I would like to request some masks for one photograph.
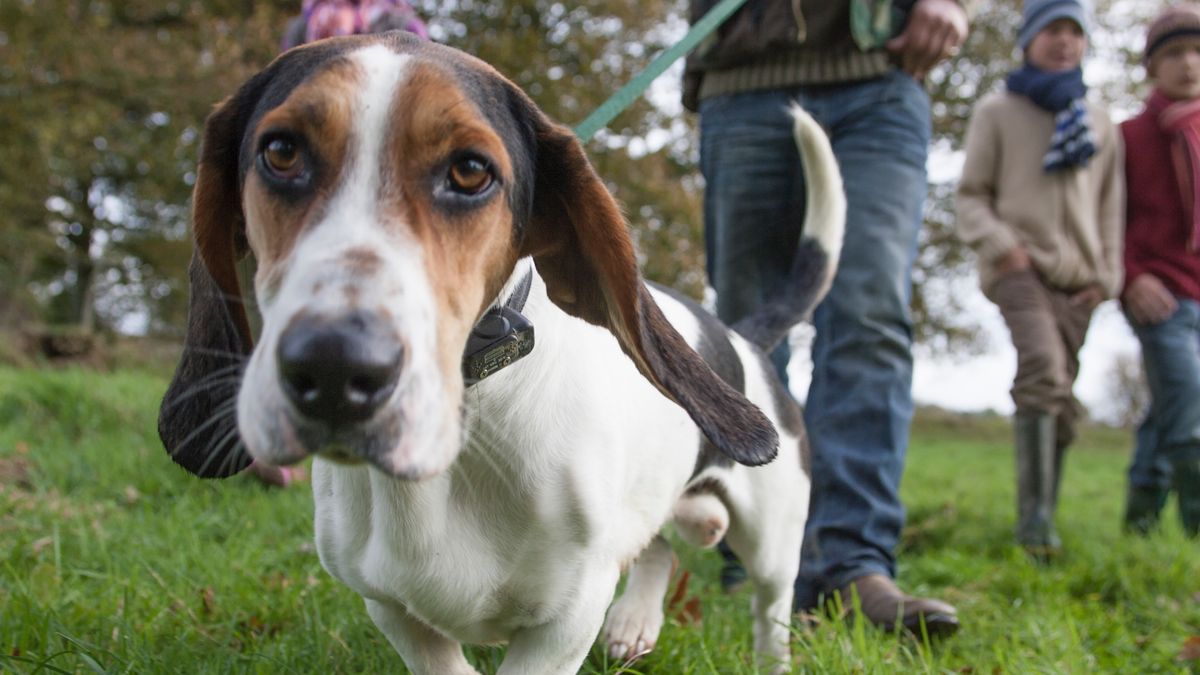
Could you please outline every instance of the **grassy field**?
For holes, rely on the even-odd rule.
[[[63,673],[402,673],[399,660],[370,622],[358,597],[323,573],[311,543],[311,495],[306,488],[273,491],[241,476],[220,483],[195,480],[172,464],[158,445],[153,422],[166,379],[156,373],[0,368],[0,671]],[[1200,628],[1200,544],[1182,538],[1172,507],[1163,532],[1147,539],[1123,537],[1118,529],[1127,438],[1123,432],[1090,428],[1069,457],[1059,525],[1069,554],[1051,566],[1032,565],[1010,545],[1013,479],[1008,427],[1003,420],[926,414],[916,424],[903,494],[911,512],[902,550],[901,580],[910,591],[936,594],[958,605],[964,627],[954,639],[932,646],[841,620],[824,620],[796,631],[794,650],[797,671],[822,673],[954,672],[958,673],[1197,672]],[[752,673],[747,594],[722,595],[714,583],[718,566],[714,554],[683,550],[683,564],[692,576],[686,599],[697,600],[703,618],[698,624],[676,611],[655,653],[626,671],[595,652],[584,673]],[[472,649],[468,655],[484,673],[496,670],[499,649]]]

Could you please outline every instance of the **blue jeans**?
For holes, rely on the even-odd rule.
[[[818,594],[839,588],[867,573],[895,574],[895,551],[905,516],[898,494],[913,409],[910,298],[911,275],[927,190],[925,166],[931,131],[929,100],[922,86],[899,71],[877,79],[841,85],[810,86],[716,97],[701,102],[701,165],[706,178],[705,215],[709,278],[717,292],[717,314],[729,323],[753,311],[787,275],[800,233],[805,202],[802,171],[786,107],[797,100],[828,130],[844,179],[848,199],[847,230],[837,275],[828,296],[814,313],[813,375],[804,415],[813,451],[813,490],[801,567],[796,583],[798,608],[815,606]],[[783,348],[772,355],[781,372],[789,354]]]
[[[1150,325],[1140,324],[1127,314],[1127,318],[1141,344],[1144,369],[1151,395],[1151,405],[1146,417],[1137,429],[1134,455],[1129,471],[1130,485],[1141,488],[1168,489],[1170,482],[1170,461],[1178,459],[1185,459],[1200,451],[1200,302],[1180,298],[1177,311],[1162,323]]]

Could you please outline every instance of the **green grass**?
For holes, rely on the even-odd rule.
[[[311,496],[306,488],[273,491],[243,477],[215,483],[194,479],[172,464],[159,446],[153,423],[165,381],[161,374],[125,370],[113,373],[0,368],[0,670],[22,673],[359,673],[402,672],[398,658],[368,619],[359,598],[323,573],[311,543]],[[972,673],[1196,672],[1197,662],[1178,658],[1188,638],[1200,633],[1200,543],[1183,539],[1172,508],[1162,532],[1146,539],[1124,537],[1118,530],[1128,438],[1124,432],[1089,428],[1069,459],[1059,522],[1068,553],[1053,565],[1033,565],[1010,545],[1013,505],[1010,436],[1004,419],[926,415],[916,424],[904,489],[910,516],[901,554],[901,581],[910,591],[938,595],[958,605],[964,627],[954,639],[933,646],[836,619],[797,629],[794,650],[798,672],[839,673],[943,672]],[[681,548],[684,567],[692,573],[688,597],[699,598],[703,621],[671,620],[655,653],[626,672],[594,652],[585,673],[752,673],[747,593],[723,596],[716,587],[717,556]],[[494,672],[503,652],[482,647],[467,652],[482,672]]]

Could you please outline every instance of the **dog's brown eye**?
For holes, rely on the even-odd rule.
[[[266,165],[272,172],[281,177],[291,177],[299,174],[303,167],[300,151],[294,142],[284,139],[274,139],[267,144],[263,151],[263,158]]]
[[[480,159],[474,157],[461,159],[451,165],[448,176],[451,186],[455,191],[470,195],[480,194],[491,185],[493,178],[487,163]]]

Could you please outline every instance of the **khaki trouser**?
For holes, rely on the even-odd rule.
[[[1089,307],[1073,305],[1070,300],[1072,293],[1051,288],[1030,268],[999,277],[985,293],[999,308],[1010,331],[1018,359],[1017,370],[1011,393],[1017,411],[1050,414],[1057,418],[1057,443],[1060,448],[1067,446],[1074,439],[1076,424],[1083,411],[1082,405],[1073,397],[1072,388],[1079,371],[1078,353],[1084,342],[1093,310]]]

